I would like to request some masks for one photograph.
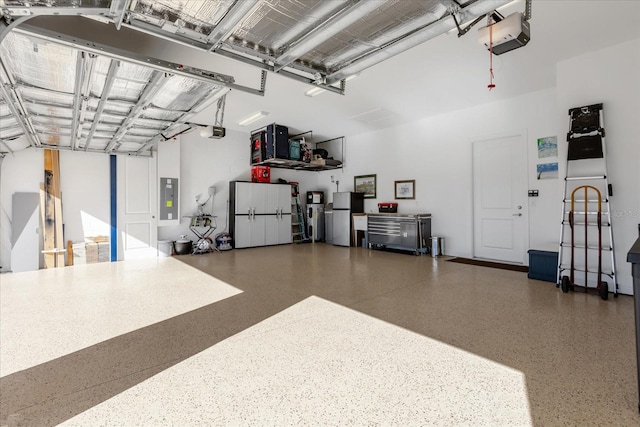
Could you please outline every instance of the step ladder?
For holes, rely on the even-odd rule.
[[[302,207],[300,202],[299,187],[299,183],[295,182],[290,182],[292,190],[292,214],[293,212],[292,221],[292,239],[294,243],[300,243],[308,241],[308,237],[306,233],[306,227],[304,221],[304,216]]]
[[[556,286],[561,287],[563,292],[574,290],[576,286],[582,286],[585,292],[595,289],[602,299],[607,299],[609,291],[614,292],[614,297],[618,297],[618,287],[616,274],[611,212],[609,199],[613,195],[612,188],[608,181],[605,142],[605,134],[602,103],[569,109],[570,129],[567,135],[568,148],[564,189]],[[603,261],[602,253],[607,253],[611,256]],[[611,285],[606,279],[610,279]]]

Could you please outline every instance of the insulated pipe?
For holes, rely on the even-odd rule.
[[[360,1],[340,11],[330,19],[317,26],[310,32],[299,40],[295,41],[293,47],[277,58],[276,59],[274,68],[276,72],[280,70],[309,51],[318,46],[338,33],[384,4],[385,0],[368,0],[366,1]]]
[[[349,65],[327,76],[327,84],[333,84],[351,75],[356,74],[384,60],[392,57],[409,49],[427,41],[456,27],[455,21],[451,15],[437,21],[414,33],[375,52],[365,56]],[[478,2],[460,10],[458,14],[460,22],[466,22],[478,16],[486,14],[510,2],[510,0],[487,0],[489,1]]]
[[[236,2],[216,26],[212,33],[207,37],[207,43],[211,44],[209,51],[217,49],[221,44],[236,28],[242,21],[252,13],[254,8],[259,4],[259,0],[241,0]]]
[[[320,5],[315,9],[311,11],[309,15],[304,17],[306,20],[300,21],[282,34],[273,44],[273,49],[277,51],[302,34],[308,31],[324,19],[337,13],[341,9],[345,7],[349,0],[335,0],[333,1],[328,1],[320,2]]]

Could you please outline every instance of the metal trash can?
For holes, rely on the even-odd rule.
[[[443,256],[444,254],[444,238],[442,237],[431,237],[431,255],[432,257],[436,257]]]
[[[168,257],[174,254],[174,241],[170,240],[158,240],[158,256],[161,257]]]

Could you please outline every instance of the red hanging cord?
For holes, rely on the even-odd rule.
[[[492,36],[492,31],[493,25],[492,23],[489,27],[490,37],[490,43],[489,47],[490,57],[490,84],[487,86],[489,90],[490,91],[497,86],[493,83],[493,81],[494,77],[492,63],[493,56],[492,49],[493,45]]]

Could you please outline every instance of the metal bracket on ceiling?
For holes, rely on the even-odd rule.
[[[461,28],[457,18],[455,14],[452,14],[455,24],[458,30],[458,37],[462,37],[464,35],[474,26],[481,21],[484,17],[484,14],[483,16],[479,16],[465,27],[466,28]]]
[[[215,126],[222,127],[223,125],[224,116],[224,112],[226,104],[226,95],[225,95],[218,99],[217,103],[215,116],[214,123]]]

